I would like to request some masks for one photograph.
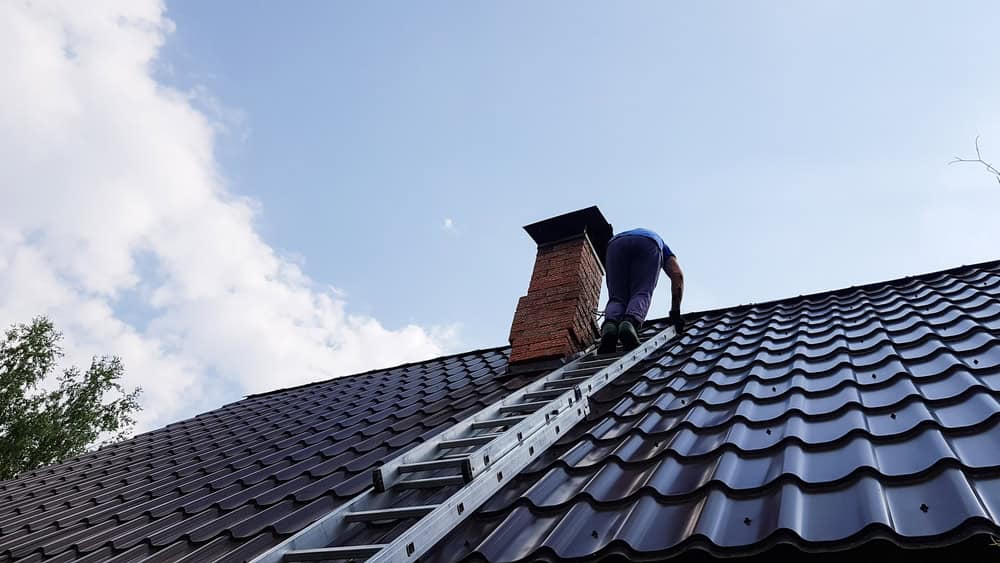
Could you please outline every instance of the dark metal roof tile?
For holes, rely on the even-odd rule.
[[[228,532],[233,526],[257,513],[260,509],[252,505],[243,505],[236,509],[228,511],[221,511],[219,516],[190,531],[187,535],[190,540],[196,544],[208,541],[221,535]]]
[[[208,561],[215,561],[236,549],[240,544],[240,542],[235,542],[226,535],[220,535],[206,542],[198,542],[190,547],[193,548],[181,557],[173,557],[159,560],[163,561],[168,561],[172,563],[204,563]]]
[[[236,539],[241,539],[254,536],[272,526],[274,522],[280,521],[295,511],[296,506],[296,502],[292,500],[284,500],[273,505],[236,524],[229,527],[228,532]]]
[[[293,494],[296,500],[302,502],[311,501],[323,495],[326,495],[332,492],[336,486],[343,484],[347,479],[348,473],[344,470],[324,476],[322,478],[316,479],[296,489]]]
[[[125,552],[117,553],[110,547],[104,547],[94,551],[88,552],[86,556],[80,557],[76,552],[65,552],[69,559],[75,563],[116,563],[133,562],[143,560],[149,553],[149,548],[142,543]]]
[[[569,431],[427,557],[448,562],[472,553],[488,560],[595,558],[601,549],[631,554],[676,554],[695,544],[740,555],[777,542],[847,548],[862,531],[878,528],[895,541],[942,536],[973,522],[996,529],[1000,494],[1000,314],[1000,262],[794,299],[692,315],[687,332],[594,398],[592,417]],[[169,561],[232,561],[247,559],[304,527],[369,485],[371,468],[526,383],[525,377],[501,378],[510,351],[495,349],[452,356],[252,397],[0,485],[0,559],[13,548],[28,557]],[[395,526],[373,526],[368,539],[390,538]],[[665,324],[655,319],[643,331],[647,336]]]
[[[967,399],[958,403],[942,405],[936,409],[933,414],[942,426],[954,428],[970,427],[985,421],[1000,412],[1000,402],[991,394],[979,392],[972,395]]]
[[[290,514],[277,520],[273,525],[274,530],[279,534],[286,535],[299,531],[341,505],[343,501],[339,501],[330,496],[321,496],[306,504],[302,505]]]
[[[244,486],[239,483],[234,483],[226,487],[212,492],[207,492],[202,495],[191,495],[190,500],[180,507],[186,514],[194,514],[208,509],[209,507],[218,506],[218,502],[243,490]]]
[[[191,530],[196,529],[204,525],[217,518],[221,512],[215,508],[210,508],[200,512],[186,517],[172,524],[167,524],[160,526],[154,531],[152,531],[146,539],[151,546],[155,548],[159,548],[170,545],[180,540]]]
[[[991,518],[990,514],[982,504],[976,491],[975,482],[958,470],[950,469],[932,479],[903,486],[885,487],[885,501],[891,510],[894,529],[901,535],[915,537],[936,535],[959,526],[968,519],[976,517]]]
[[[116,535],[110,539],[111,547],[117,551],[127,550],[146,540],[160,529],[167,528],[184,520],[184,515],[179,512],[175,512],[154,520],[148,517],[138,518],[117,527],[115,531]],[[101,546],[107,544],[100,538],[92,537],[93,544],[79,544],[79,549],[84,552],[90,552]]]

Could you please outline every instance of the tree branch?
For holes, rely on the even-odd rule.
[[[994,175],[999,184],[1000,182],[1000,171],[991,164],[982,159],[979,143],[979,136],[977,136],[975,140],[976,158],[974,159],[961,158],[957,156],[948,164],[961,163],[978,163],[984,166],[988,172]]]

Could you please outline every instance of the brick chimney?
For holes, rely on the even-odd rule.
[[[569,357],[593,343],[598,335],[594,312],[597,308],[604,272],[603,263],[608,241],[612,234],[612,228],[597,207],[593,206],[538,222],[523,227],[539,246],[527,294],[519,299],[509,337],[511,347],[510,372],[519,372],[552,369],[562,364]]]

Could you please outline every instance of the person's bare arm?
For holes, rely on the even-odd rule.
[[[664,267],[664,271],[671,281],[671,312],[675,311],[679,312],[684,290],[684,278],[683,273],[675,256],[670,256],[667,261]]]

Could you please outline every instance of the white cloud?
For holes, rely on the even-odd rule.
[[[165,87],[154,80],[151,66],[172,24],[165,16],[162,3],[154,0],[108,0],[89,2],[0,2],[0,68],[4,69],[4,87],[0,89],[0,193],[0,324],[25,321],[38,314],[49,314],[66,335],[67,359],[80,364],[97,352],[122,355],[130,384],[145,388],[141,426],[147,429],[236,398],[236,392],[258,392],[436,355],[455,342],[454,330],[412,325],[390,331],[374,319],[349,313],[342,293],[309,280],[294,259],[280,256],[254,231],[254,203],[233,194],[224,183],[213,156],[214,134],[234,128],[247,132],[244,115],[225,108],[204,91],[185,93]],[[148,322],[139,323],[116,310],[125,297],[138,301]]]
[[[445,218],[443,221],[442,228],[447,231],[454,231],[455,229],[453,219],[449,218]]]
[[[250,136],[248,117],[242,109],[229,107],[211,93],[207,87],[198,85],[188,94],[188,98],[192,105],[208,117],[212,125],[218,133],[237,136],[241,142],[246,142]]]

